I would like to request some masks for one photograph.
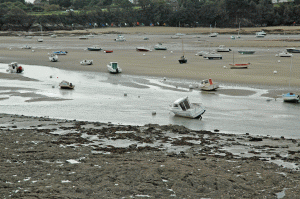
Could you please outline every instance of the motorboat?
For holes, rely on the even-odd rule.
[[[256,52],[253,50],[241,50],[239,51],[238,52],[238,53],[243,54],[253,54]]]
[[[31,49],[33,47],[26,45],[21,48],[23,49]]]
[[[199,86],[201,90],[208,91],[213,91],[219,88],[219,84],[212,81],[212,79],[205,79],[207,80],[203,80],[201,81]]]
[[[8,65],[8,69],[5,71],[12,73],[22,73],[24,70],[22,66],[19,66],[17,62],[13,62]]]
[[[259,32],[255,34],[257,35],[254,37],[259,38],[263,38],[267,35],[261,34]]]
[[[187,62],[187,60],[184,55],[182,56],[180,56],[182,57],[178,60],[180,64],[188,63]]]
[[[107,67],[110,73],[121,73],[122,71],[122,70],[119,66],[117,62],[109,62],[111,63],[107,64]]]
[[[290,53],[300,53],[300,49],[292,48],[286,48],[286,51]]]
[[[80,36],[79,39],[82,40],[87,40],[88,38],[85,34],[84,36]]]
[[[256,35],[261,35],[266,36],[267,34],[263,31],[259,31],[261,32],[256,32]]]
[[[55,53],[53,54],[60,55],[65,55],[69,52],[65,51],[56,51],[52,53]]]
[[[115,39],[115,41],[120,42],[126,41],[125,37],[121,35],[117,35],[119,36]]]
[[[49,56],[49,60],[52,62],[57,62],[58,60],[58,55],[54,53],[51,53]]]
[[[102,51],[105,53],[113,53],[113,50],[106,50]]]
[[[94,46],[86,48],[89,50],[87,51],[100,51],[101,49],[101,47],[97,46]]]
[[[199,118],[201,119],[203,114],[205,113],[205,109],[203,108],[202,107],[200,103],[190,103],[188,97],[184,97],[177,100],[170,105],[170,111],[172,112],[177,116],[185,117],[190,118]]]
[[[148,37],[144,37],[143,40],[149,40],[149,38]]]
[[[222,59],[222,55],[221,54],[217,54],[213,52],[211,53],[203,54],[202,56],[203,58],[211,60],[212,59]]]
[[[285,93],[287,94],[283,94],[282,97],[284,102],[296,103],[300,102],[300,100],[299,95],[292,93]]]
[[[229,52],[232,50],[230,48],[226,48],[225,45],[221,45],[217,48],[217,52]]]
[[[210,32],[209,37],[217,37],[218,35],[218,33],[211,33]]]
[[[173,39],[179,39],[181,37],[178,35],[174,35],[170,37]]]
[[[60,88],[63,89],[74,89],[75,85],[74,85],[71,83],[67,81],[63,80],[63,81],[59,83]]]
[[[276,56],[283,57],[292,57],[293,55],[291,53],[283,51],[284,52],[281,52],[277,54],[276,55]]]
[[[251,64],[250,63],[247,63],[243,64],[228,64],[231,65],[230,69],[246,69],[249,67],[247,66]]]
[[[155,45],[154,48],[156,50],[167,50],[167,47],[163,45],[161,44],[163,43],[159,43]]]
[[[147,52],[151,50],[149,48],[141,47],[137,47],[136,50],[138,51],[142,51]]]
[[[84,65],[92,65],[93,64],[93,60],[83,60],[79,62],[81,63],[79,64]]]
[[[36,41],[41,42],[43,42],[43,40],[44,39],[40,38]]]

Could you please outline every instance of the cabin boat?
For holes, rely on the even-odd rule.
[[[117,62],[109,62],[111,63],[107,64],[107,67],[110,73],[121,73],[122,71],[122,70],[119,66]]]
[[[151,50],[150,49],[143,47],[137,47],[136,50],[139,51],[147,52]]]
[[[229,52],[232,50],[229,48],[225,48],[225,45],[221,45],[217,48],[217,52]]]
[[[22,66],[19,66],[17,62],[13,62],[8,65],[8,69],[5,71],[12,73],[22,73],[24,70]]]
[[[203,80],[201,81],[199,86],[201,90],[208,91],[213,91],[219,88],[219,84],[212,81],[212,79],[205,79],[207,80]]]
[[[79,63],[82,65],[92,65],[93,64],[93,60],[83,60]]]
[[[115,41],[120,42],[126,41],[125,37],[121,35],[117,35],[119,36],[115,39]]]
[[[259,31],[261,32],[256,32],[256,35],[261,35],[266,36],[267,34],[263,31]]]
[[[167,47],[162,45],[162,43],[159,43],[155,45],[154,48],[156,50],[167,50]]]
[[[190,103],[188,97],[184,97],[177,100],[170,105],[170,111],[174,113],[177,116],[185,117],[190,118],[202,118],[202,113],[203,115],[205,111],[206,110],[202,108],[200,103]]]
[[[281,57],[290,57],[294,56],[290,53],[284,51],[280,53],[279,52],[278,56]],[[277,55],[276,55],[276,56],[277,56]]]
[[[74,85],[71,83],[64,80],[62,82],[61,81],[59,85],[61,89],[74,89],[75,85]]]
[[[296,103],[300,102],[300,98],[299,95],[297,95],[293,93],[286,93],[288,94],[283,94],[282,97],[284,102]]]
[[[215,59],[222,59],[222,55],[221,54],[211,53],[206,53],[208,54],[203,54],[203,58],[210,59],[208,60]]]
[[[52,52],[49,56],[49,60],[52,62],[57,62],[58,61],[58,57],[57,54],[53,53]]]
[[[202,56],[209,53],[208,51],[200,51],[195,55]]]
[[[187,60],[184,55],[182,56],[180,56],[182,57],[178,60],[180,64],[187,63]]]

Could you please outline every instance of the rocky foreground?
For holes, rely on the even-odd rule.
[[[0,114],[0,198],[146,198],[251,198],[299,198],[300,192],[300,174],[299,170],[300,154],[300,141],[296,139],[274,138],[269,136],[231,135],[205,131],[194,131],[181,126],[172,125],[162,126],[151,124],[143,126],[118,125],[93,122],[74,121]]]

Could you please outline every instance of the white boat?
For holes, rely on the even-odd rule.
[[[201,56],[206,59],[222,59],[222,55],[221,54],[217,54],[213,52],[214,53],[210,53],[204,54]]]
[[[5,71],[12,73],[22,73],[24,70],[22,66],[19,66],[17,62],[13,62],[8,65],[8,69]]]
[[[209,37],[217,37],[218,35],[218,33],[211,33],[210,32]]]
[[[267,34],[263,31],[259,31],[261,32],[256,32],[256,35],[261,35],[266,36]]]
[[[163,43],[159,43],[155,45],[154,48],[156,50],[167,50],[167,47],[163,45],[161,44]]]
[[[92,46],[87,48],[89,52],[90,51],[101,51],[102,48],[98,46]]]
[[[209,53],[209,51],[200,51],[196,54],[199,56],[202,56]]]
[[[283,51],[284,52],[278,53],[279,58],[280,57],[290,57],[294,56],[290,53]]]
[[[40,42],[43,42],[43,36],[42,29],[42,25],[40,25],[41,29],[41,38],[37,38],[39,39],[36,41]]]
[[[217,52],[229,52],[232,50],[230,48],[226,48],[225,45],[221,45],[217,48]]]
[[[93,64],[93,60],[83,60],[79,63],[82,65],[92,65]]]
[[[181,33],[177,33],[174,35],[180,36],[184,36],[186,34]]]
[[[49,60],[52,62],[57,62],[58,60],[58,55],[54,53],[51,53],[49,56]]]
[[[21,48],[23,49],[31,49],[33,47],[26,45]]]
[[[174,35],[170,37],[173,39],[179,39],[181,37],[178,35]]]
[[[254,37],[260,38],[264,38],[266,36],[264,34],[256,33],[256,36]]]
[[[75,85],[73,85],[73,84],[68,82],[64,80],[62,82],[61,81],[59,85],[61,89],[74,89]]]
[[[206,110],[202,108],[200,103],[190,103],[188,99],[188,97],[184,97],[177,100],[170,105],[170,111],[174,113],[177,116],[185,117],[190,118],[202,118],[202,113],[203,115],[205,111]]]
[[[296,103],[300,102],[300,100],[299,95],[292,93],[286,93],[288,94],[283,94],[282,97],[284,102]]]
[[[213,91],[219,88],[219,84],[212,81],[212,79],[205,79],[207,80],[203,80],[201,81],[199,86],[201,90],[209,91]]]
[[[50,37],[52,38],[56,38],[58,36],[56,34],[52,34]]]
[[[85,40],[89,38],[85,35],[79,37],[80,40]]]
[[[111,63],[107,64],[107,67],[110,73],[121,73],[122,71],[122,70],[119,66],[117,62],[109,62]]]
[[[125,37],[121,35],[117,35],[119,36],[115,39],[115,41],[120,42],[126,41]]]
[[[44,39],[40,38],[36,41],[41,42],[43,42],[43,40]]]

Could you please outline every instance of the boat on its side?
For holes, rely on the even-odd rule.
[[[57,54],[51,53],[49,56],[49,60],[52,62],[57,62],[58,61],[58,57]]]
[[[115,73],[113,74],[120,73],[122,72],[122,69],[119,67],[118,62],[109,62],[111,63],[107,64],[107,67],[110,73]]]
[[[201,90],[208,91],[213,91],[219,88],[219,84],[215,82],[212,81],[212,79],[205,79],[207,80],[203,80],[201,81],[199,86]]]
[[[238,52],[238,53],[243,54],[253,54],[257,51],[251,50],[241,50],[239,51]]]
[[[202,116],[205,112],[205,110],[201,105],[200,103],[190,103],[188,97],[183,97],[185,98],[181,98],[173,102],[170,106],[170,111],[176,115],[177,116],[185,117],[190,118],[202,118]]]
[[[60,88],[63,89],[74,89],[75,85],[74,85],[71,83],[67,81],[63,80],[63,81],[59,83]]]
[[[79,63],[82,65],[92,65],[93,64],[93,60],[83,60]]]
[[[12,73],[21,73],[25,70],[24,69],[21,65],[20,67],[17,62],[13,62],[8,65],[8,69],[5,71]]]
[[[139,51],[146,52],[150,51],[150,49],[145,47],[137,47],[136,50]]]
[[[300,102],[300,98],[299,95],[292,93],[285,93],[287,94],[283,94],[282,97],[284,102],[295,103],[296,103]]]

